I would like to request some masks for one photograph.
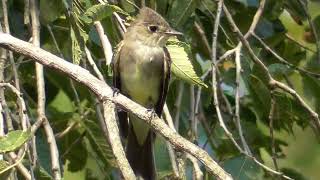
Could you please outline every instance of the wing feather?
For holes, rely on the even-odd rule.
[[[120,91],[121,93],[121,86],[120,71],[119,66],[120,60],[119,56],[120,56],[121,49],[123,46],[123,41],[121,41],[117,46],[113,56],[111,66],[112,64],[113,74],[113,87]],[[119,126],[121,134],[122,137],[126,138],[128,134],[128,127],[129,129],[128,120],[128,113],[122,110],[118,110]]]
[[[169,53],[166,47],[163,48],[164,54],[164,60],[162,72],[162,77],[161,81],[159,99],[155,108],[155,111],[160,118],[163,110],[163,107],[165,103],[167,94],[169,88],[169,84],[171,73],[171,58]]]

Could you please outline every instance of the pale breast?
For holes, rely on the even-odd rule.
[[[153,108],[157,102],[159,97],[160,89],[160,85],[162,78],[163,74],[164,53],[162,47],[151,47],[142,45],[134,46],[130,45],[124,45],[121,51],[120,58],[120,68],[121,88],[124,93],[130,96],[130,98],[147,108]]]

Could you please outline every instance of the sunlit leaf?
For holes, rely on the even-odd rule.
[[[171,69],[175,76],[192,84],[201,85],[199,86],[207,87],[207,86],[197,75],[190,61],[190,46],[186,43],[179,41],[175,39],[170,41],[167,46],[169,52],[171,57],[172,61]]]
[[[30,130],[26,131],[18,130],[14,130],[16,131],[11,131],[5,136],[0,138],[0,153],[9,152],[9,151],[13,151],[20,147],[31,137],[31,133]]]
[[[125,15],[129,15],[128,13],[123,10],[119,7],[115,5],[105,4],[97,4],[99,5],[95,5],[86,10],[86,11],[81,17],[82,20],[86,23],[91,23],[95,21],[99,21],[107,17],[112,15],[113,12],[117,12]]]
[[[9,169],[6,168],[8,168],[10,164],[6,161],[2,160],[0,160],[0,179],[8,179],[9,176],[11,172]]]

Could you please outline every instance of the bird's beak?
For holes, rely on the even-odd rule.
[[[164,33],[168,35],[173,36],[183,35],[184,34],[175,30],[171,29],[171,30],[164,32]]]

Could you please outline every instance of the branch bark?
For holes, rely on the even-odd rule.
[[[149,113],[147,109],[139,105],[123,95],[119,94],[115,96],[110,86],[109,86],[104,82],[96,78],[86,70],[78,66],[68,62],[50,53],[32,45],[26,42],[13,37],[7,34],[0,33],[0,46],[2,47],[27,56],[44,65],[68,75],[68,76],[89,88],[101,101],[110,101],[129,112],[134,114],[151,126],[154,130],[156,132],[162,136],[167,140],[176,148],[189,153],[202,162],[208,170],[211,173],[219,179],[224,180],[232,179],[232,177],[226,172],[210,157],[208,153],[179,135],[166,125],[163,120],[158,117],[154,117],[154,115]]]

